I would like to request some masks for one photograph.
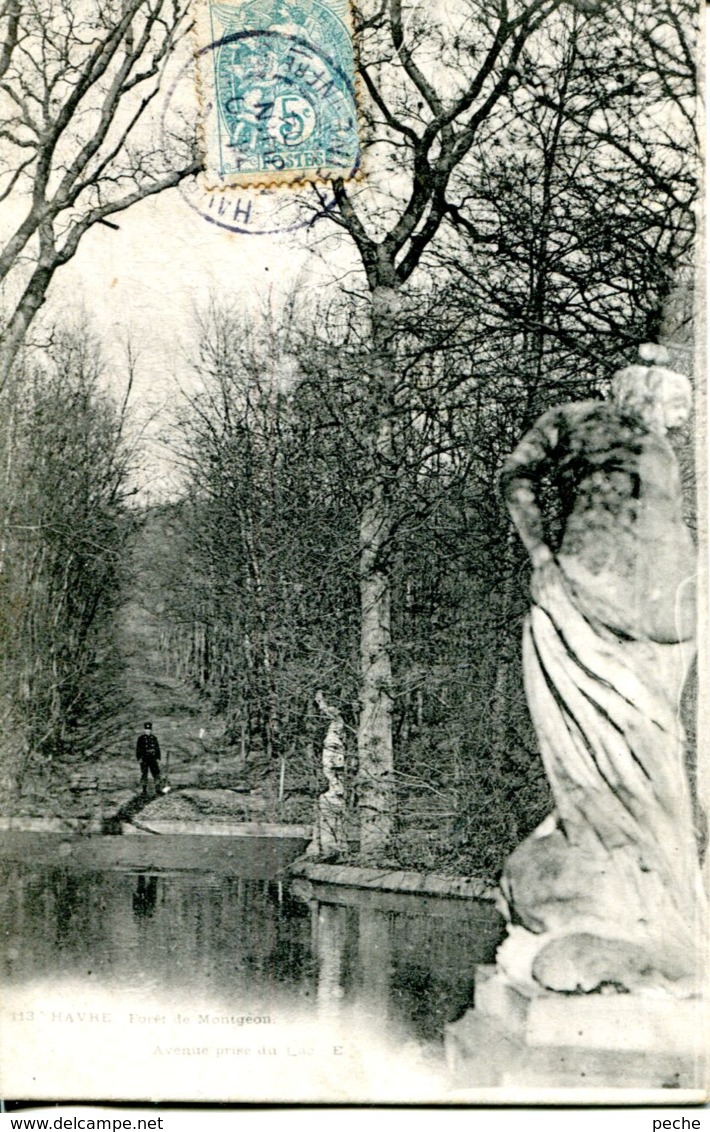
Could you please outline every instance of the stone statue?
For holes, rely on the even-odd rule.
[[[345,783],[346,769],[345,722],[339,710],[326,702],[323,692],[319,690],[315,696],[316,705],[330,721],[324,742],[322,756],[322,771],[328,783],[328,789],[318,798],[314,838],[305,852],[310,856],[338,856],[347,851],[347,838],[345,828]]]
[[[665,367],[662,347],[641,347],[642,363],[622,369],[613,379],[612,400],[563,405],[544,414],[512,453],[502,470],[502,488],[513,520],[532,561],[532,607],[524,628],[523,663],[527,698],[556,810],[509,858],[500,884],[509,934],[497,955],[498,969],[527,993],[613,991],[694,997],[702,975],[704,906],[679,711],[681,691],[694,652],[696,552],[683,517],[679,468],[665,432],[688,421],[693,401],[686,377]]]

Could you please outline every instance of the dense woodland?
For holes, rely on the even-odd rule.
[[[49,349],[24,348],[2,392],[2,730],[7,787],[82,759],[110,731],[121,691],[121,612],[137,593],[154,622],[164,671],[194,686],[226,724],[225,742],[244,754],[244,774],[257,784],[285,772],[287,788],[317,795],[323,722],[313,701],[318,688],[343,712],[350,736],[351,799],[364,832],[363,857],[488,874],[549,809],[549,798],[524,700],[518,643],[527,603],[527,563],[498,494],[500,464],[535,418],[552,403],[603,396],[610,376],[648,339],[666,342],[676,367],[693,374],[693,240],[697,182],[693,5],[630,3],[464,4],[457,34],[443,41],[422,13],[411,18],[405,39],[399,3],[356,13],[363,82],[363,127],[375,173],[363,188],[335,185],[337,204],[314,228],[353,241],[363,269],[338,290],[272,293],[258,309],[211,304],[194,330],[192,382],[165,428],[181,489],[162,504],[142,509],[131,494],[141,486],[127,407],[106,395],[98,347],[88,330],[55,332]],[[678,437],[692,509],[691,442]],[[435,86],[446,66],[462,81],[444,97]],[[328,240],[318,239],[312,254],[327,255]]]

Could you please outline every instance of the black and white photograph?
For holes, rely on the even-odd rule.
[[[8,1101],[185,1105],[696,1106],[708,1101],[708,603],[703,12],[695,0],[0,0],[0,1095]]]

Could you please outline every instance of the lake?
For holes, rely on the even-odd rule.
[[[0,835],[2,1006],[0,1035],[1,1087],[5,1098],[254,1101],[446,1100],[448,1086],[443,1057],[443,1029],[471,1004],[474,966],[492,960],[502,924],[490,903],[371,892],[290,880],[287,868],[304,843],[274,839],[190,836],[72,837],[50,834],[4,833]]]

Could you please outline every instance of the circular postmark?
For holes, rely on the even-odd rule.
[[[324,192],[322,186],[316,193],[315,188],[294,190],[233,187],[215,189],[201,183],[202,173],[182,182],[179,187],[180,195],[187,205],[209,223],[231,232],[252,235],[275,235],[309,228],[333,210],[336,202],[333,194]]]
[[[309,227],[332,211],[336,202],[328,183],[335,175],[347,179],[356,174],[360,160],[353,81],[329,55],[301,37],[280,30],[253,30],[235,32],[201,49],[196,58],[184,65],[168,92],[162,118],[163,144],[171,144],[177,133],[185,134],[186,124],[194,114],[199,76],[194,70],[209,64],[214,81],[200,109],[202,132],[212,131],[209,139],[202,142],[208,168],[180,183],[179,190],[184,201],[210,223],[238,234],[276,234]]]

